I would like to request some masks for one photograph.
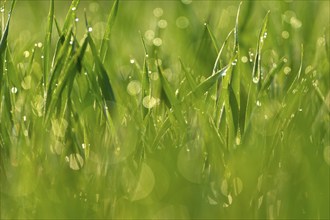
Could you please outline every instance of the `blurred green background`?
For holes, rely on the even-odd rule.
[[[41,95],[20,93],[21,87],[15,100],[17,108],[15,126],[7,128],[10,135],[10,145],[1,140],[1,218],[33,218],[126,219],[135,218],[190,219],[194,218],[237,219],[251,218],[272,219],[286,218],[303,219],[329,219],[329,184],[330,144],[329,113],[330,109],[329,42],[329,1],[243,1],[238,24],[240,52],[239,63],[242,78],[249,82],[242,86],[242,93],[247,95],[253,62],[259,32],[266,14],[270,10],[267,35],[263,49],[262,68],[267,74],[282,56],[287,60],[270,91],[259,99],[261,104],[253,109],[250,122],[241,140],[235,140],[234,150],[228,154],[222,152],[219,142],[209,125],[208,110],[208,99],[196,99],[191,106],[185,106],[184,115],[188,118],[189,124],[184,130],[173,123],[168,130],[162,130],[162,126],[168,113],[163,104],[151,111],[149,121],[139,121],[141,97],[129,96],[136,91],[127,87],[134,80],[139,80],[145,57],[144,47],[141,38],[145,41],[149,56],[150,77],[155,85],[155,96],[161,99],[160,82],[155,61],[158,59],[171,86],[187,93],[181,86],[184,76],[181,60],[198,83],[211,75],[217,53],[207,28],[211,30],[220,46],[230,31],[234,28],[239,1],[120,1],[118,14],[111,34],[110,47],[105,63],[116,94],[122,100],[118,104],[122,118],[115,122],[118,139],[114,140],[105,123],[100,109],[95,110],[95,100],[88,96],[88,91],[76,90],[86,95],[77,103],[77,113],[86,126],[86,131],[80,131],[79,126],[60,118],[54,118],[51,125],[45,128],[38,112]],[[36,87],[41,77],[41,50],[37,44],[44,41],[46,30],[49,1],[22,1],[18,0],[13,13],[9,34],[8,45],[18,69],[27,64],[34,48],[36,58],[33,65],[33,77]],[[77,13],[76,29],[78,41],[85,35],[84,9],[96,44],[100,45],[105,29],[106,21],[114,1],[81,1]],[[302,73],[307,82],[300,87],[297,95],[289,88],[300,67],[302,43],[304,50]],[[55,16],[59,25],[63,25],[71,1],[55,1]],[[221,58],[222,65],[231,60],[233,42],[229,42]],[[2,1],[1,23],[3,28],[10,2]],[[77,78],[77,88],[85,85],[82,73]],[[58,36],[54,27],[52,46],[54,52]],[[83,148],[67,147],[75,144]],[[25,136],[24,129],[30,133]]]

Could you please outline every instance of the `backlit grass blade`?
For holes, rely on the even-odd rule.
[[[45,37],[43,54],[44,58],[43,61],[44,61],[43,66],[43,77],[44,87],[47,88],[47,77],[49,69],[49,65],[50,61],[49,62],[50,57],[51,39],[52,35],[52,31],[54,16],[54,0],[51,0],[50,2],[50,6],[49,10],[47,26],[46,37]]]
[[[69,88],[68,94],[70,94],[70,91],[72,87],[72,84],[74,80],[76,74],[79,70],[77,64],[83,59],[88,43],[87,36],[84,40],[82,45],[77,51],[71,59],[71,61],[67,64],[65,68],[62,72],[58,79],[58,84],[54,90],[53,93],[51,101],[50,99],[49,109],[46,116],[46,122],[49,117],[51,113],[52,110],[53,112],[56,106],[57,106],[59,101],[62,96],[63,92],[65,88]]]
[[[70,45],[71,31],[69,31],[66,36],[63,44],[58,55],[58,59],[56,59],[55,64],[52,70],[48,86],[47,91],[46,99],[45,112],[48,112],[49,108],[49,105],[52,99],[52,93],[54,90],[56,86],[57,81],[62,70],[65,64],[67,55],[69,51]]]
[[[119,0],[115,0],[115,1],[112,7],[109,15],[108,18],[105,31],[104,36],[101,43],[100,52],[100,57],[103,64],[108,48],[108,44],[112,30],[117,14],[119,6]]]
[[[227,44],[230,37],[233,32],[233,31],[234,30],[230,31],[221,47],[216,59],[213,69],[213,73],[211,74],[215,74],[218,70],[220,65],[220,59],[224,48]]]
[[[237,53],[239,45],[239,40],[238,35],[239,27],[238,29],[239,23],[239,18],[240,10],[242,3],[241,1],[238,7],[236,18],[236,21],[234,31],[234,48],[233,52],[236,53]]]
[[[261,73],[261,54],[262,48],[264,44],[264,40],[266,39],[267,33],[267,26],[269,14],[270,11],[268,11],[263,21],[263,24],[258,37],[258,41],[257,46],[253,69],[252,72],[252,77],[253,83],[260,85]]]
[[[227,68],[226,73],[222,81],[221,96],[223,96],[219,99],[224,101],[225,117],[226,118],[227,136],[226,141],[227,139],[227,149],[229,150],[233,144],[234,139],[235,139],[238,126],[239,111],[238,106],[237,100],[232,90],[232,84],[231,86],[233,75],[233,69],[235,65],[232,64],[234,63],[237,58],[237,54],[234,55],[230,61],[230,63]]]
[[[265,38],[266,38],[267,34],[267,26],[269,14],[270,11],[268,11],[263,21],[263,24],[259,34],[258,39],[256,53],[253,65],[252,76],[252,82],[249,87],[247,101],[246,106],[244,128],[246,128],[250,120],[250,118],[253,108],[257,103],[258,102],[257,97],[258,92],[261,88],[261,53]]]
[[[179,59],[181,66],[182,69],[185,75],[186,79],[187,79],[190,86],[191,90],[194,90],[196,88],[197,84],[192,75],[191,76],[191,72],[187,70],[187,69],[184,65],[181,59]]]
[[[11,18],[11,16],[16,0],[13,0],[11,6],[8,16],[8,19],[4,29],[4,31],[1,37],[0,44],[0,82],[2,81],[3,75],[3,67],[5,52],[7,45],[7,41],[9,30],[9,26]]]
[[[287,58],[284,58],[284,57],[280,59],[279,63],[274,66],[267,74],[264,80],[263,81],[261,89],[261,92],[267,90],[273,81],[273,80],[275,76],[275,74],[279,73],[280,70],[283,66],[285,62],[283,61]]]
[[[66,34],[71,28],[72,22],[74,17],[73,17],[76,12],[78,6],[80,2],[80,0],[72,0],[69,10],[67,13],[64,23],[61,33],[64,34]]]
[[[301,45],[300,58],[300,65],[298,71],[299,72],[295,75],[294,79],[291,84],[288,90],[288,93],[292,91],[295,86],[296,83],[298,83],[298,81],[300,78],[302,69],[303,61],[303,56],[304,52],[303,48],[303,44]]]
[[[166,96],[164,97],[166,98],[170,106],[169,107],[170,109],[171,107],[176,118],[180,123],[182,125],[186,124],[183,118],[182,112],[180,104],[177,99],[169,83],[163,74],[164,74],[158,62],[157,63],[157,67],[161,83],[163,91]]]
[[[148,53],[146,45],[142,35],[140,35],[144,50],[145,54],[144,61],[144,63],[142,71],[142,90],[142,97],[144,97],[150,94],[151,93],[150,89],[151,89],[150,85],[149,70],[148,64],[147,61],[149,56]],[[143,109],[143,106],[142,107]]]
[[[209,90],[221,77],[221,76],[225,76],[228,68],[229,67],[228,65],[226,66],[209,77],[204,81],[197,86],[192,92],[192,93],[198,97],[200,96]],[[188,95],[191,94],[190,92]]]
[[[240,109],[240,95],[241,85],[240,66],[238,60],[240,56],[239,45],[239,20],[240,10],[242,3],[241,1],[240,3],[237,12],[236,21],[234,31],[234,41],[233,56],[235,56],[235,58],[232,62],[233,73],[231,81],[231,88],[230,92],[237,102],[238,110]],[[239,117],[239,115],[237,111],[237,116],[234,116],[234,118]]]
[[[215,36],[211,30],[209,26],[209,24],[205,23],[205,25],[212,41],[214,47],[216,51],[216,53],[219,53],[219,47]]]
[[[116,102],[115,96],[106,70],[102,63],[102,62],[98,54],[95,44],[90,35],[89,33],[87,39],[88,39],[89,45],[91,49],[95,64],[95,70],[98,76],[98,82],[102,92],[103,98],[104,96],[105,101],[112,102]]]

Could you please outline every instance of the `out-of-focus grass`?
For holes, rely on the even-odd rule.
[[[50,1],[17,1],[12,14],[6,43],[5,26],[12,1],[1,1],[1,88],[0,112],[1,180],[1,218],[115,218],[215,218],[219,219],[238,218],[264,218],[329,219],[329,183],[330,145],[329,114],[330,110],[329,47],[329,2],[325,1],[247,1],[242,3],[238,14],[239,2],[227,1],[103,1],[76,1],[54,1],[54,18]]]

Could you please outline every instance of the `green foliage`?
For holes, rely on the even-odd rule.
[[[108,1],[72,1],[71,5],[64,1],[51,0],[46,4],[37,1],[1,2],[0,83],[0,150],[1,200],[0,214],[2,219],[22,218],[45,219],[52,218],[153,219],[157,218],[274,219],[283,218],[306,219],[329,219],[330,114],[329,35],[329,2],[255,2],[191,1],[143,2],[115,0],[110,8]],[[31,15],[32,29],[24,32],[24,21],[19,15],[28,16],[30,7],[37,20]],[[60,8],[69,8],[65,14]],[[49,7],[48,15],[42,14]],[[37,21],[46,20],[43,25]],[[84,15],[85,22],[79,21]]]

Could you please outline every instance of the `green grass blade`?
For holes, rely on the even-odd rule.
[[[50,5],[48,17],[47,28],[46,35],[44,43],[44,48],[43,55],[44,57],[43,62],[44,60],[43,67],[43,77],[44,87],[47,88],[47,77],[49,69],[49,65],[50,61],[49,62],[50,56],[51,40],[52,34],[54,15],[54,0],[50,0]]]
[[[266,36],[268,19],[270,11],[268,11],[264,19],[262,27],[259,34],[256,52],[252,74],[252,79],[255,84],[259,85],[262,83],[260,82],[261,76],[261,53],[264,42]]]
[[[226,75],[227,70],[229,67],[230,66],[225,66],[225,67],[218,71],[214,74],[209,77],[204,81],[197,86],[197,87],[191,92],[198,97],[202,95],[209,90],[212,86],[216,84],[216,83],[221,77],[222,76]]]
[[[88,39],[89,45],[91,49],[95,64],[95,68],[96,72],[98,75],[98,82],[102,92],[103,98],[104,96],[105,101],[112,102],[116,102],[115,96],[112,88],[111,83],[106,70],[102,63],[102,62],[98,54],[95,44],[90,35],[89,33],[87,39]]]
[[[187,79],[190,86],[191,90],[194,90],[195,89],[197,85],[196,82],[193,77],[190,71],[189,72],[183,63],[182,59],[179,59],[181,66],[182,69],[185,75],[186,79]]]
[[[236,20],[234,31],[234,47],[233,52],[236,53],[237,53],[237,52],[239,48],[239,39],[238,35],[239,25],[239,18],[240,10],[242,3],[241,1],[240,3],[237,11]]]
[[[273,81],[273,80],[275,76],[275,74],[279,73],[280,70],[283,66],[285,62],[284,62],[286,58],[284,58],[284,57],[280,59],[279,63],[274,66],[267,74],[264,80],[263,81],[261,89],[261,92],[267,90]]]
[[[80,2],[80,0],[72,0],[72,2],[68,12],[67,13],[64,23],[61,33],[65,34],[66,33],[71,29],[72,22],[74,18],[75,17],[73,17],[75,13]]]
[[[175,95],[175,94],[166,78],[164,77],[163,72],[158,62],[157,63],[157,67],[161,83],[163,92],[165,95],[165,104],[166,102],[170,105],[167,107],[172,108],[175,117],[181,125],[182,125],[186,124],[183,117],[182,113],[181,106]]]
[[[69,54],[70,45],[71,31],[69,31],[66,36],[62,47],[61,47],[57,60],[52,62],[55,63],[54,67],[52,70],[50,78],[48,85],[46,99],[45,112],[48,112],[49,108],[50,101],[52,100],[52,93],[54,90],[56,86],[57,81],[61,72],[62,71],[65,64],[66,59],[68,52]]]
[[[212,42],[217,54],[219,53],[219,47],[215,36],[211,30],[209,26],[209,24],[205,23],[205,25],[212,41]]]
[[[103,39],[102,40],[100,50],[100,56],[102,60],[102,64],[103,63],[108,49],[108,44],[112,30],[117,14],[119,6],[119,0],[115,0],[107,20],[106,28]]]
[[[79,71],[79,67],[78,63],[81,63],[88,45],[88,37],[86,37],[83,42],[82,46],[78,49],[71,59],[69,63],[65,66],[65,68],[62,73],[59,77],[58,82],[56,89],[54,89],[53,93],[52,98],[50,101],[49,108],[47,112],[46,113],[46,121],[48,121],[52,112],[58,104],[60,99],[62,98],[62,95],[65,88],[69,88],[68,92],[68,96],[69,96],[71,91],[73,82],[77,72]]]
[[[1,37],[0,44],[0,82],[2,82],[3,75],[4,61],[5,52],[7,45],[7,41],[9,30],[9,26],[11,18],[11,15],[15,5],[16,0],[13,0],[11,6],[8,16],[8,19],[6,24],[5,27],[4,31]]]
[[[233,31],[234,30],[230,31],[221,47],[221,48],[218,54],[213,68],[213,73],[211,74],[215,74],[218,70],[220,65],[220,58],[224,49],[224,48],[227,44],[230,37],[233,32]]]

